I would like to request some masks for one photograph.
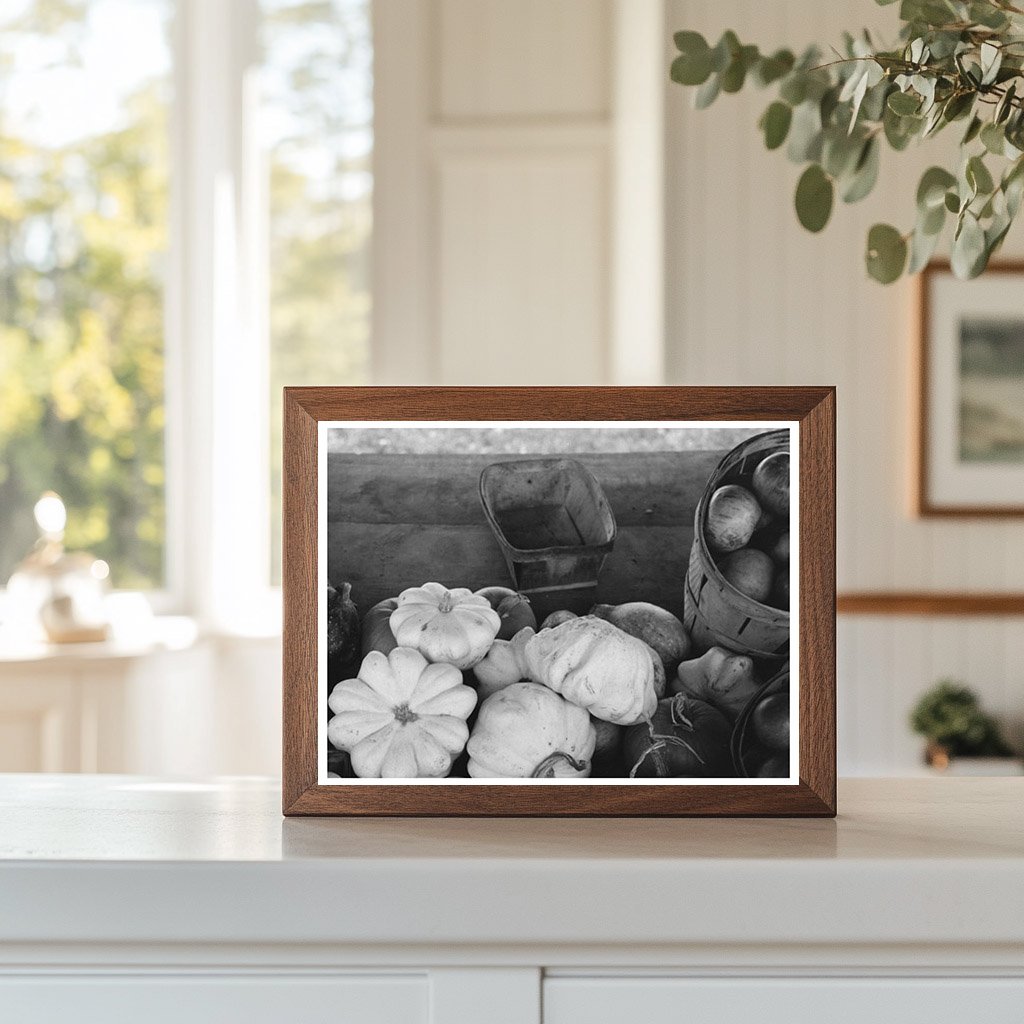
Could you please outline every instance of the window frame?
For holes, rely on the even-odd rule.
[[[269,635],[280,631],[280,591],[270,583],[269,435],[266,234],[266,162],[258,138],[260,9],[257,0],[177,0],[174,15],[174,97],[172,113],[169,269],[165,295],[167,512],[166,589],[149,596],[155,611],[191,614],[205,630],[242,635]]]

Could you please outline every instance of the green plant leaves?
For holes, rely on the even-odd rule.
[[[807,100],[794,109],[788,138],[787,155],[792,162],[797,163],[816,160],[820,157],[822,149],[822,124],[819,104],[811,100]]]
[[[711,50],[707,42],[701,34],[693,31],[681,31],[674,34],[674,42],[681,55],[672,61],[670,73],[672,80],[682,85],[702,85],[711,74]]]
[[[877,137],[871,137],[863,144],[857,161],[851,174],[846,181],[842,190],[841,197],[845,203],[855,203],[866,197],[870,193],[877,181],[880,164],[879,152],[880,148]]]
[[[889,109],[895,114],[900,116],[913,115],[919,111],[921,103],[920,98],[911,93],[896,91],[889,95],[887,102]]]
[[[933,208],[938,207],[944,204],[947,191],[956,184],[957,178],[944,168],[933,166],[925,171],[919,183],[916,199],[919,210],[926,212]]]
[[[815,233],[823,229],[829,220],[833,204],[834,190],[832,181],[818,164],[811,164],[803,173],[798,181],[795,197],[795,206],[798,218],[804,228]]]
[[[762,57],[753,69],[753,77],[758,86],[765,87],[789,74],[795,64],[795,57],[791,51],[782,49],[777,51],[770,56]]]
[[[898,279],[902,273],[907,260],[907,246],[906,241],[897,229],[887,224],[876,224],[869,231],[867,241],[866,265],[869,275],[879,283],[888,284]]]
[[[965,176],[975,195],[988,195],[994,190],[994,183],[990,173],[980,156],[973,156],[968,159],[965,172]]]
[[[856,36],[844,32],[833,59],[812,45],[797,58],[788,48],[763,55],[756,46],[743,44],[733,31],[725,31],[713,48],[699,32],[683,31],[674,36],[678,54],[672,64],[671,79],[694,88],[697,108],[708,107],[722,93],[738,92],[749,82],[776,92],[757,121],[767,150],[784,150],[789,160],[804,166],[793,197],[799,223],[812,232],[822,231],[830,219],[837,195],[848,204],[868,196],[878,181],[883,143],[899,153],[912,141],[938,133],[954,121],[963,120],[962,158],[955,175],[942,167],[929,167],[918,183],[914,227],[907,235],[886,224],[875,224],[868,233],[867,268],[871,278],[888,284],[905,271],[918,272],[933,256],[950,213],[957,219],[951,252],[956,272],[969,277],[982,271],[1024,204],[1024,12],[1017,12],[1007,0],[900,0],[901,40],[893,49],[878,49],[867,32]],[[881,7],[897,0],[876,0]]]
[[[1006,141],[1004,129],[1000,125],[990,122],[983,125],[980,131],[980,140],[988,152],[994,155],[1002,155]]]
[[[962,218],[957,232],[954,236],[951,255],[951,266],[955,275],[963,280],[977,276],[984,267],[987,258],[985,232],[977,218],[967,211]]]
[[[765,111],[759,123],[764,135],[766,149],[771,150],[779,148],[784,142],[788,133],[792,119],[792,108],[780,101],[774,101]]]

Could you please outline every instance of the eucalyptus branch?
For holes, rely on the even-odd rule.
[[[877,48],[866,33],[858,40],[846,33],[843,48],[831,48],[837,59],[822,62],[820,50],[813,47],[799,57],[787,49],[766,55],[727,30],[713,47],[699,33],[684,31],[674,36],[679,53],[670,69],[673,80],[696,89],[696,106],[706,108],[722,93],[739,92],[749,81],[777,92],[758,122],[768,150],[784,147],[790,160],[805,167],[796,187],[795,204],[798,221],[811,232],[823,230],[831,216],[837,194],[846,203],[858,202],[872,192],[879,174],[879,151],[883,143],[899,152],[959,121],[965,126],[956,168],[930,167],[917,188],[915,225],[907,232],[879,223],[869,231],[866,258],[867,273],[884,284],[921,270],[932,257],[948,220],[953,220],[952,266],[961,278],[981,274],[1020,210],[1024,189],[1024,29],[1024,9],[1007,0],[901,0],[899,44],[890,50]],[[885,7],[895,0],[875,0]]]

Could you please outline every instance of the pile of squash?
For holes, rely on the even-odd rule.
[[[646,602],[595,606],[587,616],[557,611],[538,625],[528,598],[505,587],[490,587],[476,592],[429,582],[375,605],[360,621],[346,584],[328,594],[329,764],[332,775],[371,778],[439,778],[453,775],[476,778],[717,777],[733,775],[729,747],[733,720],[756,688],[751,660],[716,648],[687,662],[691,641],[678,617]]]

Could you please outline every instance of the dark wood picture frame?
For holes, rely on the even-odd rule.
[[[835,633],[835,389],[830,387],[472,388],[415,387],[285,388],[284,399],[283,597],[284,609],[283,703],[283,812],[287,815],[406,816],[834,816],[836,812]],[[318,785],[318,699],[317,694],[318,422],[335,420],[382,421],[645,421],[786,420],[799,422],[800,467],[799,496],[800,591],[799,664],[799,783],[784,785],[649,786],[635,784],[514,786]]]
[[[929,376],[931,368],[930,340],[933,320],[932,288],[936,275],[952,273],[949,261],[937,260],[928,264],[917,278],[917,332],[913,372],[916,385],[916,398],[915,435],[911,448],[914,454],[912,505],[914,513],[921,518],[967,519],[972,518],[1010,518],[1024,516],[1024,505],[1000,506],[964,504],[960,505],[940,504],[933,501],[930,493],[929,464],[927,448],[931,429],[931,405],[929,393]],[[990,263],[985,272],[986,277],[1003,274],[1024,275],[1024,261],[1001,260]]]

